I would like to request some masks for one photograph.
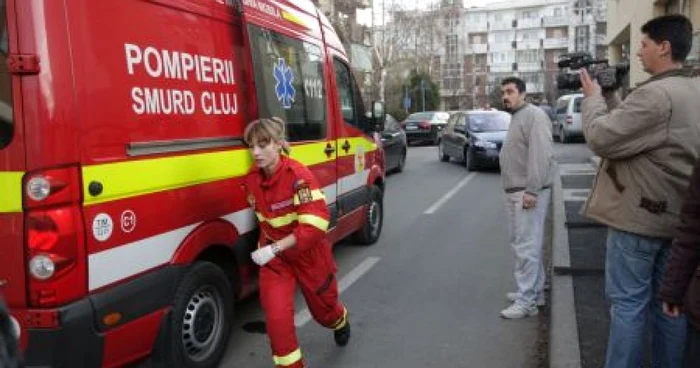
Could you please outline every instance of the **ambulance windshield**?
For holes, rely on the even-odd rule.
[[[11,75],[7,67],[7,59],[9,54],[8,29],[7,25],[6,4],[6,0],[0,0],[0,92],[0,149],[9,145],[14,133],[14,127],[12,101],[12,86]]]

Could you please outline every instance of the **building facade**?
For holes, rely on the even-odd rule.
[[[642,37],[640,29],[643,24],[651,18],[665,14],[681,13],[689,17],[694,25],[694,45],[689,56],[688,64],[700,71],[700,0],[649,0],[645,1],[631,0],[607,0],[607,17],[608,21],[606,42],[609,46],[608,51],[611,62],[630,61],[629,81],[627,87],[632,87],[648,78],[636,56]]]

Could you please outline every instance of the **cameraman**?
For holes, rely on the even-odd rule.
[[[661,302],[655,297],[670,253],[671,238],[678,223],[682,199],[689,184],[693,166],[700,155],[700,79],[682,67],[692,45],[692,23],[683,15],[667,15],[652,19],[640,28],[644,36],[637,54],[646,72],[653,76],[637,87],[622,103],[612,90],[602,94],[597,82],[592,81],[588,73],[583,69],[580,78],[585,99],[582,104],[583,128],[585,137],[591,149],[602,158],[593,188],[584,209],[585,215],[609,226],[606,261],[606,294],[611,302],[611,323],[605,367],[641,367],[647,326],[652,328],[652,358],[654,367],[682,367],[686,323],[684,318],[671,318],[663,315]]]

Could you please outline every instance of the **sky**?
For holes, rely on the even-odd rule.
[[[358,23],[365,25],[370,26],[372,22],[372,16],[371,9],[364,10],[358,10]],[[420,9],[425,7],[428,2],[423,0],[417,1],[413,0],[393,0],[396,3],[404,3],[407,8],[412,9]],[[388,5],[392,0],[373,0],[375,16],[374,23],[377,24],[381,24],[381,19],[382,1],[386,1]],[[488,3],[498,2],[504,0],[464,0],[465,7],[483,6]]]

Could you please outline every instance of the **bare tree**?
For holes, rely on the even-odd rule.
[[[398,58],[399,54],[407,49],[410,43],[416,22],[416,18],[408,11],[403,8],[403,1],[387,0],[382,0],[381,15],[381,26],[373,27],[373,49],[377,63],[375,69],[378,74],[379,94],[379,100],[385,100],[385,96],[387,77],[387,70]]]

